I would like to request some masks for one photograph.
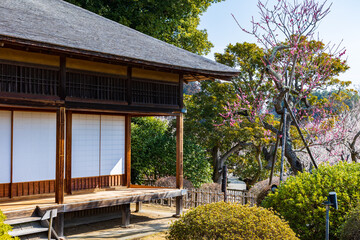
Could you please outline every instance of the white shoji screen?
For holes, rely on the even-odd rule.
[[[72,177],[75,178],[82,177],[99,176],[100,133],[100,115],[82,114],[73,114],[72,117]]]
[[[40,112],[14,111],[13,148],[13,182],[22,182],[46,180],[50,180],[55,179],[56,146],[56,113],[51,113]]]
[[[125,117],[121,116],[116,116],[102,115],[101,118],[101,175],[111,175],[124,174],[125,143]]]
[[[9,111],[0,111],[0,183],[10,183],[11,169],[11,112]]]

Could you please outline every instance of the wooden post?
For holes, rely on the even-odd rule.
[[[56,132],[56,170],[55,191],[55,202],[61,205],[64,201],[64,144],[65,122],[65,108],[63,107],[59,107],[61,108],[57,111]]]
[[[13,160],[13,156],[14,154],[13,149],[14,129],[14,112],[12,109],[11,114],[11,163],[10,176],[9,193],[9,197],[12,198],[14,194],[13,191]]]
[[[68,194],[72,194],[72,186],[71,181],[72,181],[71,177],[72,171],[71,166],[72,168],[72,157],[71,159],[72,153],[72,113],[71,111],[67,111],[66,114],[66,164],[65,175],[66,189],[66,193]]]
[[[222,191],[224,194],[224,202],[227,202],[227,167],[225,164],[222,169],[222,176],[223,174],[222,178],[223,176],[222,183]]]
[[[137,202],[136,204],[136,208],[135,212],[141,212],[142,210],[142,202]]]
[[[130,225],[130,214],[131,216],[130,208],[130,204],[125,204],[121,205],[122,221],[122,227],[126,227]]]
[[[132,104],[132,67],[128,67],[127,70],[127,80],[126,82],[127,90],[126,98],[129,106],[130,105]]]
[[[183,113],[180,113],[177,117],[177,126],[176,139],[177,137],[176,146],[176,187],[179,189],[183,189]],[[184,197],[180,196],[176,198],[176,216],[180,216],[182,214],[183,210],[183,198]]]
[[[180,74],[179,77],[179,108],[182,109],[183,109],[184,105],[183,100],[183,74]]]
[[[130,115],[126,115],[125,118],[125,183],[124,185],[128,187],[130,187],[131,183],[131,117]]]
[[[66,57],[64,56],[60,56],[60,63],[59,80],[58,93],[60,97],[61,100],[65,100],[66,96]]]
[[[56,233],[59,237],[63,237],[64,235],[64,213],[59,213],[58,211],[57,216],[54,220],[54,229]]]

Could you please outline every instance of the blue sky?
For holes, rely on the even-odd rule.
[[[332,4],[331,11],[320,24],[318,30],[320,38],[325,43],[331,42],[333,44],[337,44],[343,40],[342,46],[347,50],[345,57],[348,61],[350,69],[339,77],[343,80],[349,80],[359,87],[360,83],[360,31],[358,26],[360,25],[360,0],[334,0]],[[213,4],[201,18],[200,29],[207,29],[210,41],[214,44],[214,48],[206,57],[213,59],[214,52],[223,52],[226,47],[229,43],[244,42],[256,42],[252,36],[241,31],[232,18],[231,13],[235,15],[239,23],[246,28],[250,27],[250,21],[252,17],[258,18],[257,0],[226,0],[223,2]],[[332,2],[328,0],[328,5]]]

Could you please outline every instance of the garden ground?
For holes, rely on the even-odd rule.
[[[97,223],[81,224],[83,225],[69,227],[65,229],[65,234],[69,240],[88,239],[96,240],[101,239],[113,240],[116,239],[141,239],[143,240],[156,239],[160,240],[165,239],[165,232],[168,228],[171,221],[176,220],[173,216],[175,209],[174,207],[170,208],[171,207],[149,204],[143,204],[142,211],[138,213],[135,212],[135,205],[131,205],[132,214],[131,215],[131,225],[127,228],[120,227],[121,223],[121,219],[115,219],[103,221]]]

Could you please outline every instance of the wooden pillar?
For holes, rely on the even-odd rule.
[[[63,107],[59,107],[61,108],[57,111],[56,132],[56,170],[55,191],[55,202],[61,205],[64,201],[64,149],[64,144],[65,122],[65,108]]]
[[[179,108],[182,109],[184,108],[183,97],[183,74],[180,74],[179,77]]]
[[[132,67],[128,67],[127,70],[127,80],[126,82],[127,90],[126,98],[129,106],[130,105],[132,104]]]
[[[14,136],[14,111],[11,111],[11,162],[10,177],[9,192],[9,196],[11,199],[14,195],[13,186],[13,164],[13,154],[14,156],[13,146],[14,140],[13,142]]]
[[[142,202],[137,202],[136,204],[136,208],[135,212],[142,212]]]
[[[131,183],[131,115],[126,115],[125,118],[125,181],[124,185],[128,187],[130,187]]]
[[[59,237],[64,237],[64,213],[59,213],[58,211],[56,219],[55,217],[54,220],[54,229],[56,233],[58,236]]]
[[[177,116],[176,143],[176,187],[179,189],[183,189],[183,113],[181,113]],[[176,216],[180,216],[182,214],[183,210],[183,198],[184,197],[180,196],[176,198]]]
[[[66,154],[65,180],[65,185],[66,193],[68,194],[72,194],[72,183],[71,185],[72,180],[71,177],[72,171],[71,166],[72,168],[72,157],[71,159],[72,153],[72,113],[71,111],[67,111],[66,114]]]
[[[122,222],[122,227],[126,227],[130,225],[130,217],[131,213],[130,208],[130,204],[125,204],[121,205]]]
[[[59,79],[58,94],[61,100],[65,100],[67,94],[66,91],[66,57],[64,56],[60,56],[60,64]]]

